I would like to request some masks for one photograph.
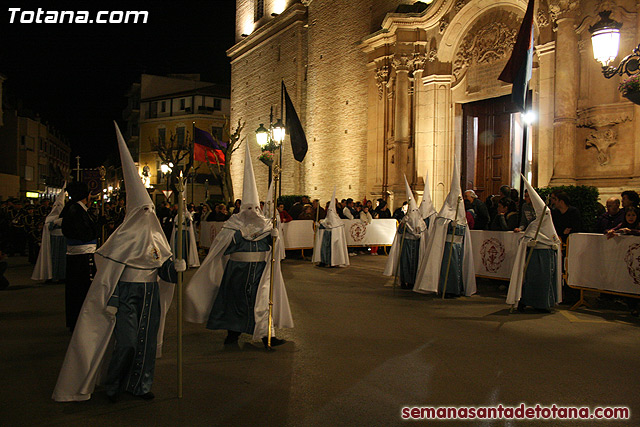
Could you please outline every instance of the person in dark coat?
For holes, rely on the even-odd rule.
[[[98,224],[87,212],[91,197],[86,183],[74,182],[68,185],[67,189],[71,202],[66,204],[60,215],[62,219],[62,232],[66,239],[67,251],[65,294],[66,327],[73,331],[83,303],[95,273],[94,254],[97,245],[98,229]]]

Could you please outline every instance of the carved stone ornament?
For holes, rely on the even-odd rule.
[[[449,23],[448,19],[444,18],[442,18],[439,23],[439,33],[442,34],[443,34],[449,25]]]
[[[398,71],[409,71],[410,69],[410,64],[411,58],[409,55],[403,54],[402,55],[398,55],[394,56],[393,60],[393,64],[394,68]]]
[[[466,3],[466,0],[457,0],[454,7],[454,10],[456,13],[462,9]]]
[[[577,127],[582,128],[587,128],[596,129],[631,121],[633,117],[633,106],[629,105],[631,103],[615,103],[611,104],[599,105],[578,111],[577,123]]]
[[[537,23],[539,28],[543,28],[548,26],[549,24],[549,18],[548,14],[544,11],[542,10],[538,10],[538,12],[536,16]]]
[[[437,58],[437,50],[434,48],[428,52],[428,61],[430,62],[434,62]]]
[[[557,21],[557,20],[566,16],[575,15],[579,8],[580,4],[580,0],[548,0],[549,13],[553,21]]]
[[[428,56],[424,53],[420,52],[415,52],[412,59],[411,60],[411,68],[414,72],[418,70],[424,70],[426,65],[427,57]]]
[[[594,130],[586,139],[586,148],[594,147],[597,151],[597,159],[600,165],[604,166],[608,164],[610,160],[609,150],[611,146],[615,145],[617,141],[615,132],[611,128],[603,130]]]
[[[521,20],[514,13],[509,13],[506,22],[499,20],[490,20],[478,29],[476,25],[470,30],[464,38],[458,49],[453,65],[453,74],[457,78],[463,73],[466,68],[476,64],[490,64],[507,57],[511,52],[517,36],[518,29],[511,26]]]
[[[384,86],[387,84],[389,76],[389,68],[387,65],[383,65],[376,68],[376,73],[375,77],[378,90],[378,95],[381,100],[383,95],[384,90]]]

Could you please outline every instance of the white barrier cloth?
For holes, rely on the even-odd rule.
[[[520,239],[524,236],[524,233],[517,233],[504,231],[470,230],[473,251],[475,271],[477,276],[482,276],[509,280],[510,279],[517,250]]]
[[[634,294],[640,294],[640,237],[634,236],[619,236],[608,240],[603,234],[577,233],[569,235],[567,263],[567,283],[571,286],[589,288]]]
[[[396,231],[397,223],[396,219],[374,219],[370,225],[365,222],[360,220],[341,220],[344,224],[346,237],[348,246],[390,246],[393,242]],[[294,249],[313,248],[314,238],[313,220],[296,220],[283,224],[283,239],[286,249]],[[202,222],[200,234],[200,247],[210,247],[211,243],[225,222]]]

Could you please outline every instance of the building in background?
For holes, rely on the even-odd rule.
[[[338,197],[371,198],[383,197],[396,205],[404,200],[403,173],[418,193],[428,172],[434,203],[439,206],[449,190],[454,154],[460,159],[464,188],[474,189],[482,198],[495,193],[502,184],[518,187],[522,164],[535,185],[585,184],[598,187],[602,198],[640,187],[640,108],[623,98],[617,88],[622,78],[605,79],[593,56],[589,29],[603,9],[613,10],[612,17],[622,23],[619,59],[631,52],[640,39],[636,1],[630,0],[539,0],[535,7],[533,75],[530,84],[531,106],[538,120],[529,126],[510,102],[511,86],[497,80],[509,57],[527,5],[526,0],[435,0],[422,2],[401,0],[236,0],[236,44],[227,51],[232,66],[231,121],[246,120],[246,140],[255,158],[261,153],[251,130],[268,121],[270,106],[280,107],[280,81],[284,81],[305,129],[310,150],[301,164],[292,159],[288,137],[285,144],[283,194],[307,194],[327,201],[336,185]],[[266,189],[267,169],[255,167],[259,189]],[[529,143],[523,156],[522,136],[524,127],[530,126]],[[233,175],[238,185],[243,166],[234,162]]]
[[[159,141],[167,141],[171,138],[192,144],[194,126],[210,133],[219,140],[228,140],[223,128],[230,115],[230,90],[228,86],[201,81],[199,75],[181,74],[162,76],[143,74],[140,83],[134,83],[127,94],[129,104],[122,114],[127,123],[124,133],[145,184],[154,188],[152,195],[156,203],[165,199],[162,191],[168,189],[168,184],[161,170],[162,162],[155,148]],[[187,201],[197,203],[205,202],[206,193],[213,197],[220,192],[206,163],[195,162],[195,174],[191,175],[187,188]],[[182,167],[191,160],[187,157],[181,164],[173,166]]]
[[[2,151],[0,158],[0,173],[19,177],[19,198],[45,198],[52,199],[61,189],[70,172],[70,143],[55,128],[41,121],[38,115],[25,109],[8,107],[5,104],[3,125],[0,129],[0,144]]]

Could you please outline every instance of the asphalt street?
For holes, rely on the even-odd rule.
[[[167,321],[164,356],[157,360],[153,402],[128,397],[111,404],[99,387],[90,401],[79,403],[56,403],[50,398],[71,335],[64,326],[64,284],[42,284],[30,280],[31,268],[24,258],[11,258],[7,275],[12,285],[0,294],[0,377],[4,383],[0,393],[0,426],[44,425],[63,426],[276,426],[407,425],[400,416],[404,406],[470,406],[517,405],[624,406],[631,409],[630,421],[526,421],[521,425],[573,425],[621,426],[640,425],[640,322],[612,301],[606,306],[570,312],[564,305],[550,314],[533,312],[510,314],[497,282],[480,282],[478,295],[447,300],[392,288],[392,280],[381,275],[387,256],[353,256],[349,268],[322,269],[298,258],[283,261],[283,270],[296,328],[277,332],[288,341],[271,353],[243,334],[237,347],[223,347],[224,331],[209,331],[202,325],[184,323],[184,397],[176,398],[176,312],[175,297]],[[475,420],[464,425],[505,426],[520,424],[511,420]],[[455,425],[464,423],[459,420],[421,423]]]

